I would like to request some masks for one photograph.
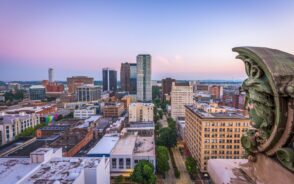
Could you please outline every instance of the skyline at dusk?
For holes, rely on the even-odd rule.
[[[67,76],[84,75],[92,77],[96,80],[102,80],[102,68],[109,67],[119,71],[121,62],[136,62],[136,55],[148,53],[152,56],[152,79],[157,80],[167,77],[186,80],[220,79],[225,80],[242,80],[246,77],[243,62],[235,59],[236,54],[231,51],[232,47],[243,46],[256,46],[274,48],[294,54],[294,39],[293,35],[294,29],[294,1],[287,0],[279,1],[256,1],[252,0],[246,1],[188,1],[184,2],[166,1],[119,1],[103,2],[81,1],[39,1],[35,0],[21,1],[2,0],[0,4],[0,80],[6,81],[17,80],[40,80],[47,79],[49,67],[54,68],[56,80],[66,80]]]

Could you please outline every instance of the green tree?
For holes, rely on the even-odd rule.
[[[177,136],[176,131],[168,127],[164,127],[166,128],[161,128],[159,131],[159,135],[156,143],[158,144],[156,145],[160,145],[165,146],[169,148],[174,147],[176,145],[177,141]]]
[[[168,149],[166,147],[162,146],[157,146],[156,151],[157,168],[157,172],[162,175],[165,176],[165,172],[169,170],[170,169],[168,161],[169,160],[169,156]]]
[[[186,168],[190,175],[193,179],[197,176],[198,172],[197,162],[196,161],[193,157],[189,156],[189,158],[188,156],[185,162]]]
[[[144,184],[155,184],[156,180],[156,177],[154,173],[154,166],[150,162],[145,160],[141,160],[135,167],[133,172],[131,176],[131,180],[137,183]]]

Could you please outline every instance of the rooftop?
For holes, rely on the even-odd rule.
[[[104,135],[101,140],[88,152],[88,155],[101,155],[110,154],[113,149],[118,142],[119,140],[119,136],[117,135]]]
[[[1,115],[0,113],[0,124],[3,123],[10,123],[15,119],[19,119],[21,120],[31,118],[32,115],[28,114],[5,114]]]
[[[76,158],[65,157],[61,158],[54,158],[44,164],[43,164],[32,174],[22,183],[28,184],[43,183],[63,183],[70,184],[72,183],[78,178],[85,168],[94,168],[98,166],[100,162],[100,159],[96,158]]]
[[[154,138],[153,136],[147,137],[143,136],[145,137],[138,136],[135,144],[134,155],[135,156],[154,156],[155,154],[155,145]]]
[[[32,170],[36,168],[39,164],[32,164],[30,158],[0,158],[0,184],[10,184],[15,183],[27,174]]]
[[[40,88],[44,89],[46,88],[42,85],[33,85],[29,88],[32,89],[40,89]]]
[[[249,118],[241,114],[236,111],[237,112],[226,112],[210,113],[204,111],[204,110],[194,107],[196,106],[190,105],[186,105],[184,106],[195,114],[203,119],[247,119]]]
[[[114,148],[112,152],[112,155],[132,155],[134,150],[137,137],[136,135],[125,135],[121,137],[118,142]]]

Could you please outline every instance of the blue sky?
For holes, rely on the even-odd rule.
[[[28,0],[24,1],[18,0],[1,0],[0,5],[0,80],[42,80],[47,78],[47,69],[52,66],[55,70],[56,80],[65,80],[67,76],[78,75],[87,75],[99,80],[101,79],[101,71],[103,67],[111,67],[119,70],[121,61],[135,62],[136,55],[142,53],[148,53],[152,55],[152,79],[161,79],[165,77],[172,77],[178,79],[228,79],[241,80],[245,78],[244,66],[242,62],[235,59],[235,54],[230,50],[235,46],[261,46],[270,47],[294,53],[294,1],[288,0],[258,0],[236,1],[230,0],[220,1],[216,0],[202,1],[102,1],[41,0]]]

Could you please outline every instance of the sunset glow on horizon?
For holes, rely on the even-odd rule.
[[[135,62],[138,54],[145,53],[152,54],[152,79],[160,79],[167,77],[172,77],[178,79],[207,79],[242,80],[246,77],[242,61],[234,59],[236,55],[231,49],[238,46],[258,46],[274,48],[294,54],[294,1],[285,0],[281,1],[276,0],[248,1],[177,1],[107,1],[103,2],[85,1],[34,0],[22,1],[2,0],[0,4],[0,80],[42,80],[47,78],[49,66],[55,69],[56,80],[65,80],[67,76],[82,75],[90,76],[100,81],[102,77],[101,73],[103,67],[111,67],[119,71],[121,62]]]

